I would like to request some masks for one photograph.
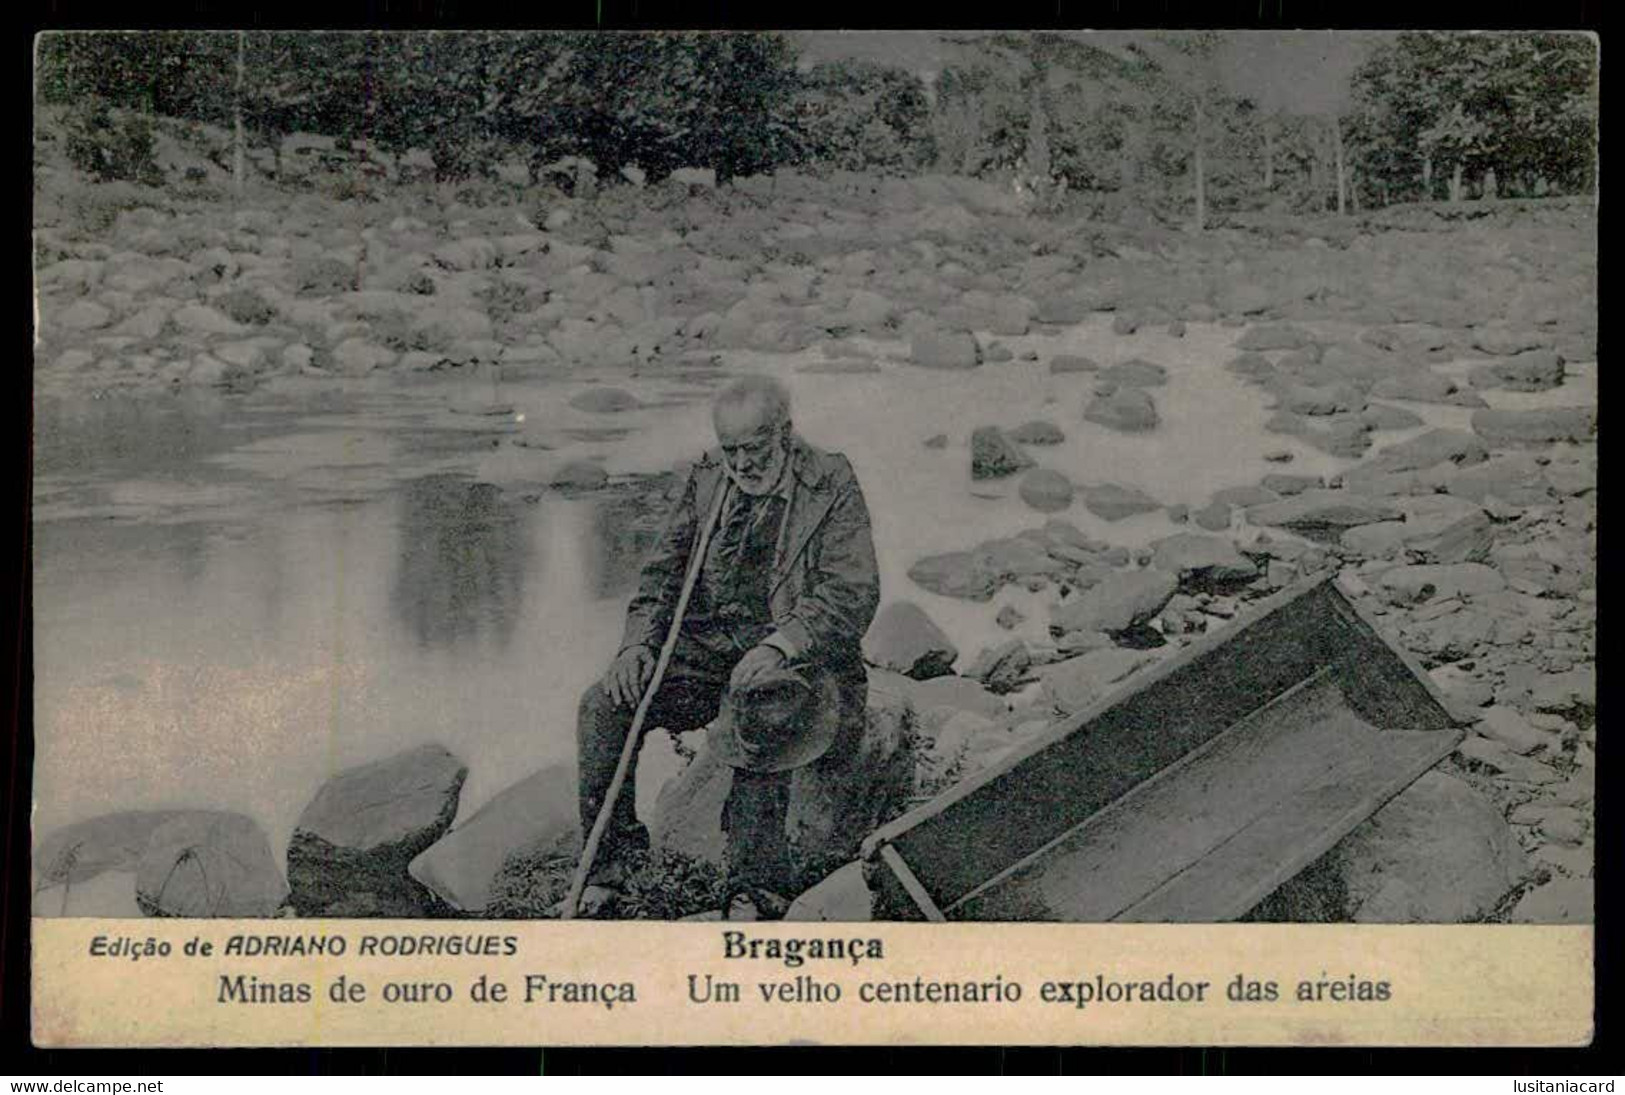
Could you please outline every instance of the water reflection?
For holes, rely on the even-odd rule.
[[[667,473],[640,478],[603,497],[594,506],[590,532],[592,543],[589,552],[589,588],[596,599],[617,598],[630,593],[645,559],[664,528],[682,484],[675,475]]]
[[[451,475],[433,475],[408,482],[403,491],[399,526],[400,558],[390,596],[395,611],[421,646],[453,645],[491,637],[505,647],[510,641],[521,610],[525,576],[530,561],[531,543],[520,508],[496,486]]]

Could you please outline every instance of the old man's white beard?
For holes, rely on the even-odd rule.
[[[729,460],[725,452],[722,456],[722,464],[725,472],[731,482],[745,494],[756,496],[768,494],[776,488],[786,471],[788,463],[788,452],[782,449],[775,451],[771,465],[762,474],[747,476],[736,469]]]

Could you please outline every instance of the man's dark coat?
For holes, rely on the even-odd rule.
[[[859,644],[874,615],[879,600],[879,583],[869,515],[856,477],[846,457],[821,451],[794,437],[787,472],[792,478],[789,502],[776,550],[770,588],[771,613],[779,634],[795,652],[795,659],[828,667],[861,665]],[[674,514],[643,569],[639,587],[629,607],[622,649],[635,645],[658,649],[666,637],[700,521],[708,515],[717,492],[727,481],[719,450],[710,450],[694,464]]]

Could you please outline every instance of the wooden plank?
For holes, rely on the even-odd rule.
[[[1064,722],[1001,765],[879,829],[864,846],[869,855],[885,842],[894,843],[938,906],[950,906],[995,875],[1046,846],[1146,780],[1317,671],[1330,665],[1356,710],[1378,725],[1446,729],[1456,722],[1393,649],[1353,611],[1333,580],[1321,579],[1272,598],[1265,611],[1215,633],[1165,663],[1134,677],[1091,709]]]
[[[1114,919],[1123,921],[1207,923],[1234,920],[1246,914],[1293,876],[1313,862],[1455,748],[1462,732],[1391,732],[1374,734],[1369,766],[1346,781],[1337,779],[1307,788],[1249,824],[1204,858]]]
[[[1436,759],[1453,744],[1454,732],[1389,733],[1376,730],[1353,714],[1329,670],[1215,738],[1177,764],[1110,804],[999,885],[982,889],[975,897],[949,908],[956,919],[1102,921],[1117,918],[1183,874],[1200,868],[1238,834],[1276,812],[1285,817],[1272,846],[1236,845],[1256,851],[1252,880],[1287,863],[1351,807],[1342,794],[1328,795],[1326,788],[1359,787],[1356,799],[1397,782],[1395,793],[1424,769],[1413,766],[1419,754]],[[1339,803],[1329,819],[1317,806],[1320,799]]]
[[[942,922],[947,919],[920,884],[911,869],[894,847],[886,844],[880,850],[880,857],[924,915],[928,921]]]

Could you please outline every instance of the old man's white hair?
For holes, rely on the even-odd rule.
[[[777,379],[768,376],[752,374],[738,378],[721,390],[715,398],[714,407],[739,406],[760,400],[767,422],[775,425],[790,422],[790,394],[785,385]]]

